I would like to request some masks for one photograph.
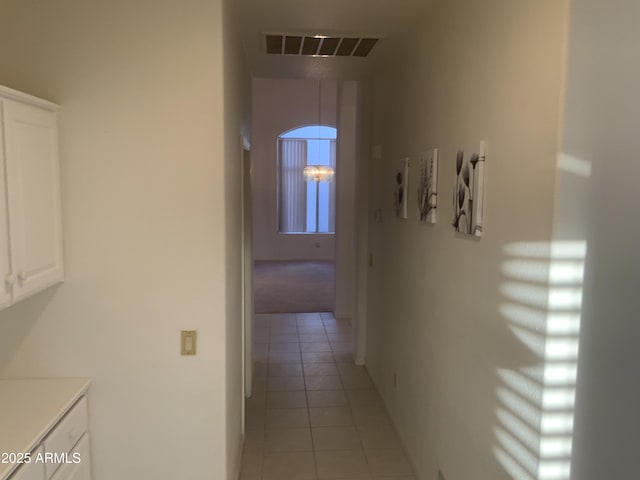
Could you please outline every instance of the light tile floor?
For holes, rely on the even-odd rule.
[[[351,353],[351,329],[348,323],[335,319],[329,313],[305,313],[301,314],[262,314],[255,317],[254,354],[256,361],[253,385],[253,395],[246,403],[246,436],[242,464],[241,480],[415,480],[412,470],[376,390],[364,367],[354,365]]]

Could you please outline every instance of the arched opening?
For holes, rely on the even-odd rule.
[[[336,191],[334,177],[336,166],[336,147],[337,129],[331,126],[321,125],[309,125],[292,129],[278,136],[277,140],[278,154],[277,174],[278,178],[278,233],[283,234],[333,234],[335,230],[335,209]]]

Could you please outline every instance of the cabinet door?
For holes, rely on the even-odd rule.
[[[41,446],[31,453],[31,463],[21,465],[8,480],[46,480],[45,474],[44,463],[35,461],[38,455],[43,456],[43,450]]]
[[[89,434],[85,433],[69,455],[69,463],[62,465],[49,480],[91,480],[91,468],[90,445]]]
[[[11,304],[11,295],[10,278],[11,270],[9,254],[9,237],[7,207],[7,199],[5,169],[5,158],[4,137],[2,128],[0,128],[0,309],[7,307]],[[0,126],[2,125],[2,103],[0,100]]]
[[[63,280],[61,210],[60,203],[57,118],[56,113],[8,100],[4,102],[4,121],[10,240],[12,270],[17,280],[13,289],[13,300],[17,301]]]

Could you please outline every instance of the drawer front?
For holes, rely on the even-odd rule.
[[[45,439],[43,443],[45,454],[49,454],[58,455],[59,457],[53,461],[49,461],[45,464],[46,478],[50,479],[53,474],[69,455],[65,455],[72,451],[73,447],[87,430],[87,404],[86,397],[82,397],[57,425]]]
[[[42,459],[43,447],[41,445],[31,453],[31,463],[21,465],[12,475],[8,480],[45,480],[45,468],[44,463],[38,460]],[[36,458],[39,462],[36,463]]]
[[[89,433],[85,433],[70,454],[69,459],[70,463],[65,464],[60,467],[51,478],[51,480],[91,480],[91,469],[90,448]]]

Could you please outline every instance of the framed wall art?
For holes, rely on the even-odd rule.
[[[417,190],[418,208],[419,217],[420,221],[427,223],[436,223],[437,219],[437,193],[438,159],[438,149],[434,148],[424,152],[420,156],[420,174],[419,185]]]
[[[394,199],[395,213],[398,218],[404,219],[408,219],[408,204],[409,158],[407,157],[400,161],[398,167],[395,172],[395,182]]]
[[[484,189],[484,172],[486,157],[486,142],[481,142],[479,151],[466,158],[464,150],[458,150],[456,160],[456,178],[453,195],[453,208],[454,214],[452,225],[455,231],[459,233],[481,237],[483,233],[483,211]]]

